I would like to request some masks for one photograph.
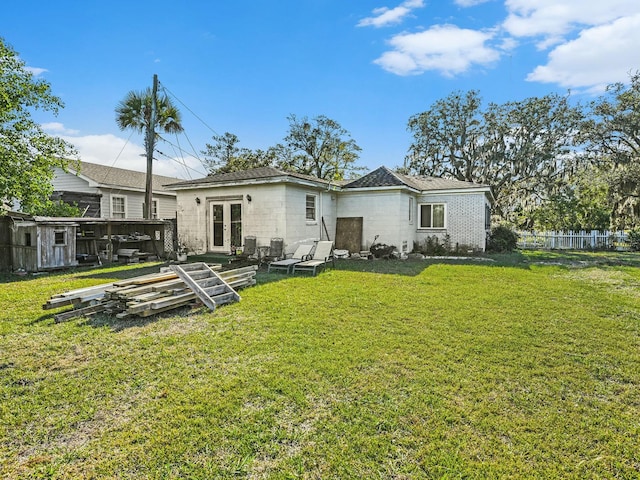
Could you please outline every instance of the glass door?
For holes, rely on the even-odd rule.
[[[212,230],[210,250],[215,251],[224,249],[224,204],[212,203],[211,206],[211,220]]]
[[[224,201],[217,203],[212,202],[210,206],[211,231],[209,251],[230,253],[232,246],[239,247],[242,245],[242,202],[237,202]]]

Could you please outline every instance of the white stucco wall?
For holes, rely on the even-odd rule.
[[[250,235],[256,236],[258,246],[268,246],[272,238],[283,238],[285,242],[285,250],[290,253],[301,243],[311,243],[321,238],[322,216],[331,235],[335,234],[335,197],[332,201],[331,193],[315,188],[289,184],[263,184],[213,187],[178,191],[177,217],[179,241],[186,244],[190,252],[201,253],[210,251],[210,238],[211,234],[210,203],[227,201],[242,202],[242,237]],[[317,217],[316,222],[307,222],[306,217],[306,194],[316,195]],[[200,205],[195,201],[196,197],[200,199]],[[247,200],[247,195],[251,196],[251,201]]]

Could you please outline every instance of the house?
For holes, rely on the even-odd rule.
[[[272,237],[284,238],[287,252],[294,250],[298,244],[324,239],[334,240],[336,247],[354,252],[366,249],[375,241],[395,246],[402,252],[412,252],[415,243],[420,243],[435,235],[443,241],[446,237],[450,244],[477,250],[484,250],[493,198],[489,186],[447,179],[405,176],[381,167],[356,180],[338,183],[270,167],[215,175],[167,185],[177,193],[177,219],[179,240],[193,253],[215,252],[228,253],[241,245],[245,236],[256,236],[258,245],[268,246]]]
[[[76,203],[81,209],[84,216],[110,218],[143,218],[143,208],[145,200],[146,178],[146,173],[125,169],[112,167],[81,161],[78,168],[71,164],[68,173],[58,167],[54,171],[54,178],[52,182],[54,189],[53,200],[62,200],[71,204]],[[153,203],[153,218],[176,218],[176,192],[164,188],[165,184],[177,182],[181,179],[153,174],[152,179]]]

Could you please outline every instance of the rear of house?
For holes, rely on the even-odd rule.
[[[337,248],[354,252],[368,249],[373,242],[393,244],[400,252],[409,253],[418,245],[435,236],[442,242],[447,241],[454,248],[482,251],[485,246],[492,195],[489,186],[444,179],[409,177],[381,167],[356,180],[340,185],[310,176],[264,167],[238,172],[215,175],[195,180],[176,183],[167,186],[177,192],[177,215],[179,240],[193,253],[215,252],[228,253],[243,245],[245,236],[255,236],[259,247],[267,247],[272,238],[284,238],[286,252],[293,252],[297,245],[322,240],[333,240]]]

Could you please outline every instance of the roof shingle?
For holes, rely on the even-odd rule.
[[[80,161],[80,169],[70,168],[70,171],[86,177],[101,185],[108,186],[115,186],[136,189],[145,189],[146,181],[146,173],[125,169]],[[155,191],[165,191],[170,192],[170,189],[165,188],[164,185],[181,181],[181,179],[177,178],[153,174],[152,177],[152,189]]]

